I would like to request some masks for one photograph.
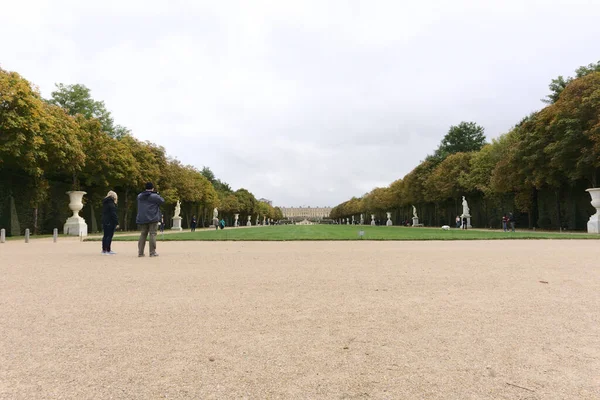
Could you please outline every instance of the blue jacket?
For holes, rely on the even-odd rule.
[[[156,193],[151,191],[145,191],[140,193],[137,197],[138,206],[138,210],[136,220],[136,224],[158,223],[161,219],[161,215],[159,206],[164,203],[164,199]]]

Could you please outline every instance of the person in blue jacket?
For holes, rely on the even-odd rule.
[[[160,205],[165,201],[156,191],[152,183],[148,182],[145,186],[145,191],[141,192],[137,197],[138,210],[136,220],[141,230],[140,237],[138,243],[138,256],[142,258],[145,254],[145,244],[149,234],[150,238],[149,253],[150,257],[155,257],[159,255],[156,252],[156,239],[158,223],[161,219]]]

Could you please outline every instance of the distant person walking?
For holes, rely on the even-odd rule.
[[[459,216],[456,216],[455,222],[456,224],[456,228],[460,228],[461,226],[461,220]]]
[[[102,210],[102,227],[103,231],[102,248],[102,255],[113,255],[117,254],[111,250],[111,245],[114,233],[118,226],[118,218],[117,209],[118,195],[113,191],[109,191],[107,195],[102,202],[103,205]]]
[[[508,218],[509,224],[510,222],[511,231],[514,232],[515,232],[515,218],[513,214],[514,213],[510,213]]]
[[[467,230],[467,221],[468,223],[467,217],[463,217],[462,222],[463,222],[462,227],[462,229]]]
[[[190,226],[191,228],[191,232],[194,232],[196,230],[197,224],[197,220],[195,215],[193,216],[192,217]]]
[[[159,224],[160,224],[160,232],[163,233],[164,233],[165,224],[164,221],[164,217],[165,216],[161,215],[161,220]]]
[[[224,229],[225,227],[225,223],[224,219],[221,219],[220,223],[219,224],[221,229]]]
[[[502,221],[503,231],[506,232],[507,232],[508,228],[507,229],[508,218],[505,213],[505,215],[502,217]]]
[[[162,220],[159,206],[165,201],[156,191],[152,183],[148,182],[145,186],[145,190],[137,196],[138,210],[136,221],[140,227],[141,231],[140,237],[138,243],[138,256],[142,258],[145,254],[145,245],[149,233],[149,253],[150,257],[155,257],[159,255],[156,252],[156,236],[158,223]]]

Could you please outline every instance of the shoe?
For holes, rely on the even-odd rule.
[[[117,254],[117,253],[111,250],[112,251],[107,252],[106,254],[110,255],[114,255]]]
[[[101,255],[107,255],[109,254],[105,251],[103,251],[102,250]]]
[[[138,257],[145,257],[145,254],[138,254]]]
[[[157,253],[153,253],[149,255],[151,256],[149,257],[156,257],[160,255]]]

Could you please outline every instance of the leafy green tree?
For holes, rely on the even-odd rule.
[[[97,101],[92,98],[90,89],[81,84],[67,85],[60,83],[56,85],[56,90],[51,93],[50,103],[63,107],[71,115],[81,114],[88,119],[93,118],[100,121],[103,131],[116,138],[121,138],[129,133],[127,129],[119,125],[114,126],[114,121],[110,113],[107,109],[103,101]]]
[[[462,122],[456,126],[451,126],[448,132],[444,137],[434,155],[438,159],[442,160],[452,153],[478,151],[485,145],[486,141],[484,133],[484,128],[473,122]]]
[[[239,206],[239,211],[244,215],[251,215],[256,212],[256,207],[257,201],[254,195],[246,189],[241,188],[234,192],[236,197],[237,197]]]
[[[575,78],[570,77],[564,78],[563,76],[559,76],[552,80],[549,86],[550,92],[546,99],[542,99],[542,102],[549,104],[553,104],[558,101],[560,95],[563,91]],[[596,72],[600,72],[600,60],[596,63],[591,63],[586,66],[580,66],[576,71],[576,78],[581,78],[591,73]]]
[[[449,199],[455,199],[466,192],[467,188],[465,182],[470,170],[470,162],[474,152],[464,153],[461,152],[450,155],[441,162],[432,172],[427,179],[424,189],[427,199],[431,201],[443,201]]]

